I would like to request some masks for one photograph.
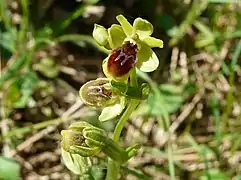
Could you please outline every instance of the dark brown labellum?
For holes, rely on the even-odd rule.
[[[112,52],[108,60],[108,62],[107,66],[108,70],[113,76],[118,77],[122,76],[126,74],[130,71],[131,67],[132,69],[136,63],[137,59],[136,55],[137,53],[137,45],[129,42],[128,40],[121,48],[115,49]]]

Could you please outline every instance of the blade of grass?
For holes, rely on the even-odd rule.
[[[234,53],[232,57],[230,72],[229,79],[229,83],[230,87],[227,96],[227,103],[224,112],[222,116],[222,129],[223,131],[227,131],[228,127],[228,120],[229,115],[231,112],[234,99],[234,94],[233,96],[234,88],[235,74],[235,70],[238,60],[239,57],[241,53],[241,40],[240,40],[237,45],[235,49]]]
[[[145,180],[151,180],[152,178],[144,174],[139,171],[125,167],[126,166],[121,166],[121,171],[123,171],[125,173],[131,174],[135,175],[138,179]]]
[[[11,19],[10,12],[7,7],[6,4],[7,1],[3,0],[1,0],[0,5],[0,15],[1,15],[0,17],[1,19],[4,23],[5,28],[8,30],[12,29],[11,28]]]
[[[29,1],[27,0],[21,0],[20,3],[21,3],[22,13],[22,20],[20,25],[19,38],[19,40],[18,38],[20,44],[19,44],[22,49],[22,47],[23,45],[22,40],[23,42],[25,38],[26,39],[27,32],[30,27],[29,26],[29,10],[28,5],[29,7]],[[27,48],[25,47],[23,47],[23,48]]]
[[[171,142],[168,142],[167,146],[166,147],[168,154],[168,162],[169,162],[168,164],[169,168],[169,172],[171,179],[171,180],[175,180],[176,179],[175,176],[175,169],[173,157],[172,145]]]
[[[83,15],[84,12],[86,7],[89,5],[86,4],[81,4],[69,17],[62,22],[61,26],[60,26],[62,30],[66,29],[72,22],[74,20],[78,18]]]
[[[220,110],[219,101],[217,97],[217,94],[215,93],[212,99],[211,105],[212,107],[212,111],[215,122],[215,135],[217,142],[217,146],[218,148],[221,142],[221,131],[220,129],[221,125]]]
[[[204,151],[200,148],[198,144],[193,137],[189,134],[186,135],[186,136],[188,140],[192,147],[193,146],[195,148],[201,158],[204,162],[205,166],[205,170],[207,171],[207,176],[208,180],[212,180],[208,172],[209,168],[207,159],[205,153],[206,155],[205,151]]]
[[[169,43],[171,47],[172,46],[175,46],[179,41],[185,34],[186,31],[194,22],[202,13],[207,7],[208,3],[208,0],[194,0],[192,5],[188,12],[188,13],[185,20],[184,20],[180,26],[175,29],[171,29],[174,30],[173,36]]]
[[[26,54],[22,55],[17,56],[13,63],[7,70],[7,71],[2,74],[0,78],[0,90],[2,87],[4,82],[11,78],[24,64],[26,59]]]

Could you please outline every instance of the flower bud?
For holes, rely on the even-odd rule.
[[[99,107],[103,107],[114,104],[116,102],[117,98],[115,95],[113,95],[111,84],[110,84],[108,79],[104,78],[98,78],[100,79],[93,80],[88,82],[81,87],[79,92],[80,96],[84,103],[85,103],[91,106]]]
[[[61,145],[64,150],[72,154],[78,154],[83,157],[89,157],[95,155],[101,151],[102,151],[109,157],[114,160],[119,162],[120,163],[124,163],[128,160],[128,156],[129,152],[126,151],[122,148],[114,141],[108,137],[102,129],[95,127],[92,125],[86,122],[78,122],[71,124],[68,130],[62,130],[61,134],[63,138],[62,139]]]
[[[102,142],[101,138],[103,138],[102,134],[103,132],[104,131],[91,125],[85,122],[78,122],[71,125],[70,126],[68,130],[63,130],[61,133],[62,137],[61,147],[66,151],[74,154],[78,154],[84,157],[87,157],[92,156],[96,154],[101,150]],[[87,137],[85,131],[87,129],[89,133]]]

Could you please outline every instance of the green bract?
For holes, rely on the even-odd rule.
[[[73,172],[73,173],[84,176],[86,174],[87,176],[87,173],[92,164],[89,157],[83,157],[77,154],[72,154],[66,151],[62,148],[61,149],[61,153],[62,159],[67,168]]]
[[[135,65],[139,69],[144,72],[150,72],[156,70],[159,64],[159,61],[156,55],[151,48],[155,47],[162,48],[163,46],[163,41],[150,36],[153,32],[153,27],[151,23],[144,19],[140,18],[136,18],[132,26],[123,15],[119,15],[116,17],[120,25],[113,24],[110,28],[106,29],[102,26],[96,25],[93,32],[94,38],[99,44],[106,47],[108,41],[108,46],[113,50],[119,48],[121,48],[124,42],[128,41],[133,44],[137,44],[138,50],[136,56],[137,61]],[[107,65],[110,55],[103,62],[103,70],[106,76],[117,81],[125,81],[129,77],[129,73],[126,74],[120,77],[114,77],[109,71]],[[106,43],[100,43],[100,39],[102,39],[101,41]]]

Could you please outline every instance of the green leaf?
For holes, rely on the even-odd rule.
[[[27,104],[31,96],[32,96],[33,90],[37,83],[38,79],[37,74],[35,72],[31,71],[26,73],[19,79],[19,82],[18,82],[20,86],[21,94],[22,96],[20,98],[14,105],[15,108],[24,108]]]
[[[89,172],[89,176],[90,174],[94,179],[95,180],[102,180],[106,178],[104,178],[105,174],[103,170],[105,170],[105,167],[101,167],[101,165],[93,165],[95,166],[91,166],[91,169],[90,167],[88,174]]]
[[[28,53],[23,53],[21,54],[20,54],[18,58],[17,57],[15,61],[14,61],[10,67],[8,67],[7,71],[1,74],[0,79],[0,88],[2,87],[3,83],[11,78],[16,74],[19,72],[20,68],[22,68],[26,60],[26,55],[27,57]]]
[[[222,172],[218,169],[209,169],[209,170],[204,172],[202,176],[201,175],[200,180],[211,180],[209,179],[214,180],[228,180],[230,179],[226,174]]]
[[[137,66],[141,71],[146,72],[151,72],[155,70],[156,70],[159,65],[159,60],[155,53],[153,52],[151,48],[146,45],[142,44],[140,49],[138,53],[137,54],[138,59]]]
[[[164,84],[159,87],[159,94],[153,93],[150,94],[146,105],[146,103],[141,104],[137,109],[135,115],[135,116],[140,115],[144,115],[148,114],[156,116],[162,116],[164,112],[159,109],[163,109],[164,106],[168,114],[171,114],[176,112],[182,105],[184,101],[183,90],[184,92],[183,88],[180,87],[175,85],[169,84]],[[162,102],[161,102],[156,99],[160,98],[164,101]]]
[[[87,173],[89,169],[90,166],[91,168],[91,162],[89,158],[87,157],[83,157],[77,154],[71,154],[68,152],[66,152],[62,147],[61,149],[61,153],[63,161],[65,165],[69,170],[78,175],[81,175]]]
[[[118,15],[116,18],[121,25],[121,27],[122,27],[125,34],[130,37],[133,33],[133,27],[132,26],[123,15]]]
[[[6,89],[5,94],[5,99],[4,97],[5,102],[4,103],[6,107],[10,108],[20,99],[21,95],[20,88],[18,83],[18,79],[20,78],[15,78],[14,80],[8,88]]]
[[[183,91],[182,87],[171,84],[164,84],[162,85],[161,85],[159,89],[160,89],[160,95],[162,96],[164,103],[164,104],[157,103],[153,111],[154,113],[156,110],[156,113],[161,112],[157,109],[161,106],[165,106],[165,108],[169,114],[171,114],[175,112],[182,106],[184,99],[183,95]],[[154,98],[153,100],[155,101],[155,95],[152,97]]]
[[[135,19],[133,26],[135,32],[138,34],[141,39],[145,37],[150,36],[153,32],[153,27],[151,23],[146,20],[141,18],[136,18],[138,19]]]
[[[241,175],[237,175],[234,179],[235,180],[241,180]]]
[[[2,32],[0,29],[0,35],[1,33],[0,40],[0,46],[1,46],[10,52],[12,52],[16,51],[15,44],[16,39],[17,41],[17,29],[15,28],[11,28],[10,31]]]
[[[98,44],[102,46],[105,46],[108,42],[108,34],[107,29],[100,25],[96,24],[94,26],[93,34],[92,32],[93,37]]]
[[[119,25],[113,24],[115,25],[113,25],[108,29],[109,39],[110,47],[112,48],[116,48],[121,47],[123,43],[125,38],[126,38],[126,35],[125,35],[123,30],[121,26]]]
[[[105,107],[102,111],[100,117],[99,115],[99,119],[101,122],[111,120],[115,118],[116,117],[121,114],[121,113],[125,107],[126,103],[126,99],[125,97],[121,97],[119,103],[113,104],[115,105]]]
[[[133,145],[127,148],[126,151],[128,153],[128,157],[129,159],[136,155],[139,150],[141,147],[141,145],[140,144],[137,144]]]
[[[0,179],[7,180],[16,180],[20,179],[20,165],[16,162],[13,160],[12,159],[1,156],[0,157]]]
[[[152,37],[146,37],[141,41],[143,42],[147,45],[152,48],[154,47],[163,48],[163,41],[159,39]]]
[[[40,62],[34,65],[34,69],[38,71],[44,75],[45,76],[49,78],[53,78],[57,77],[60,71],[60,67],[59,66],[53,59],[47,58],[42,58]]]

